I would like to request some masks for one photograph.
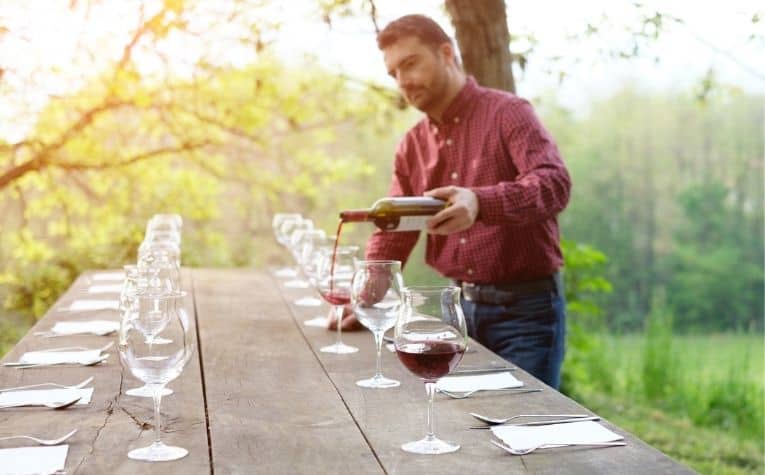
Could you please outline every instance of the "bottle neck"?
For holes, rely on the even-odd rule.
[[[359,222],[368,221],[370,218],[370,209],[357,209],[355,210],[345,210],[340,212],[340,217],[341,221],[346,222]]]

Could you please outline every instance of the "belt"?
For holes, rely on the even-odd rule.
[[[455,281],[455,284],[462,288],[462,295],[465,300],[480,303],[503,305],[511,304],[519,298],[524,296],[546,292],[552,292],[557,293],[559,287],[557,283],[561,275],[557,272],[554,274],[545,278],[529,281],[508,283],[488,284],[479,284],[462,281]]]

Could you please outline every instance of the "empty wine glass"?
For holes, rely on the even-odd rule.
[[[351,302],[358,321],[373,333],[377,350],[376,363],[376,374],[371,378],[355,382],[359,386],[369,388],[388,388],[400,386],[400,381],[385,378],[382,374],[381,352],[382,348],[383,334],[395,325],[401,305],[402,298],[403,278],[401,272],[401,262],[392,260],[362,260],[356,262],[351,288]]]
[[[334,344],[320,348],[322,352],[341,354],[356,353],[358,348],[342,343],[342,319],[344,306],[350,304],[350,290],[354,269],[354,262],[359,246],[337,246],[334,252],[327,250],[322,253],[321,261],[319,267],[317,282],[317,289],[324,300],[330,304],[337,323],[337,340]]]
[[[436,287],[418,287],[406,287],[403,291],[403,305],[395,326],[395,346],[398,357],[405,367],[424,381],[428,397],[427,432],[423,439],[403,444],[401,448],[405,451],[420,454],[439,454],[453,452],[459,449],[459,444],[442,441],[434,436],[434,414],[433,405],[436,381],[447,374],[458,365],[462,358],[467,345],[467,333],[465,319],[460,302],[460,289],[454,286]]]
[[[272,219],[272,228],[275,238],[279,244],[286,247],[288,243],[288,237],[287,230],[289,226],[282,226],[287,222],[293,223],[299,221],[303,217],[298,213],[276,213]],[[297,274],[295,270],[288,267],[283,267],[275,271],[275,276],[282,278],[294,278]]]
[[[310,285],[310,277],[307,275],[306,266],[311,264],[308,260],[310,257],[310,252],[315,242],[320,242],[326,238],[326,234],[323,230],[317,229],[299,230],[294,233],[291,238],[292,243],[290,248],[297,263],[299,272],[308,279],[307,283]],[[321,306],[321,301],[312,295],[305,296],[293,301],[294,305],[309,307]]]
[[[314,230],[314,224],[312,220],[304,218],[294,222],[287,221],[282,224],[282,228],[288,227],[289,231],[286,232],[287,236],[287,242],[286,246],[289,251],[298,264],[297,259],[296,248],[298,244],[299,238],[306,231]],[[294,279],[288,281],[283,284],[287,287],[298,288],[308,288],[309,286],[308,282],[300,278],[296,271]]]
[[[125,275],[125,279],[119,301],[119,308],[122,320],[129,320],[135,318],[135,313],[137,310],[137,296],[150,290],[150,282],[155,282],[160,269],[153,267],[145,267],[133,265],[124,265]],[[153,392],[151,388],[145,384],[137,388],[130,389],[125,391],[125,395],[140,397],[153,397]],[[174,393],[170,388],[162,388],[162,395],[165,396]],[[166,343],[163,341],[157,342],[155,337],[152,344],[161,344]]]
[[[163,389],[166,384],[179,376],[193,354],[196,338],[191,321],[186,314],[178,311],[178,296],[157,295],[152,293],[141,293],[136,298],[134,318],[122,319],[119,337],[119,350],[121,362],[134,376],[148,385],[153,391],[155,439],[151,445],[130,451],[127,456],[132,459],[153,462],[175,460],[183,457],[189,453],[185,448],[168,446],[160,441],[160,426],[161,422],[160,407]],[[170,342],[164,345],[155,345],[152,340],[159,336],[164,337]]]

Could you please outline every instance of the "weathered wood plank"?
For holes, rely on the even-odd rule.
[[[550,473],[597,474],[694,473],[691,469],[680,464],[621,429],[605,421],[603,425],[625,437],[628,447],[603,449],[581,448],[560,449],[519,457],[506,454],[489,444],[490,432],[466,429],[477,422],[467,412],[475,412],[497,417],[523,413],[593,413],[581,405],[555,391],[521,370],[514,371],[515,376],[529,387],[545,387],[543,392],[525,394],[481,393],[464,400],[455,400],[437,394],[435,404],[436,436],[459,443],[462,447],[458,452],[434,457],[414,456],[399,449],[402,443],[422,438],[425,431],[426,397],[423,384],[400,364],[393,353],[383,349],[383,374],[403,382],[399,388],[379,390],[366,389],[356,386],[355,381],[371,376],[375,366],[375,354],[372,335],[367,331],[343,333],[343,341],[360,348],[361,352],[350,355],[333,355],[319,352],[319,348],[334,341],[336,333],[302,325],[302,321],[316,314],[318,310],[290,305],[291,310],[303,333],[376,453],[387,473],[417,474],[428,473]],[[473,341],[472,344],[479,352],[466,354],[462,364],[473,366],[502,361],[498,356]],[[285,288],[276,281],[288,302],[307,294],[306,290]]]
[[[329,379],[306,343],[273,281],[263,273],[240,270],[195,270],[193,274],[196,306],[198,312],[214,466],[217,473],[244,473],[293,474],[344,473],[349,474],[382,473],[381,468]]]
[[[75,407],[62,411],[45,410],[36,408],[0,411],[0,435],[24,433],[42,436],[58,436],[76,427],[79,432],[68,441],[70,447],[66,467],[69,474],[195,473],[210,473],[210,468],[200,369],[198,357],[192,360],[180,378],[169,385],[176,393],[162,399],[162,437],[165,442],[187,448],[191,454],[178,461],[152,464],[130,460],[126,455],[129,450],[150,444],[153,439],[153,408],[151,399],[130,397],[122,394],[123,390],[140,385],[120,363],[116,348],[112,348],[109,360],[104,364],[91,367],[66,367],[22,370],[0,367],[0,388],[42,382],[57,382],[63,384],[75,384],[90,376],[95,376],[93,400],[87,407]],[[76,298],[103,299],[107,294],[86,294],[90,272],[82,275],[51,309],[2,361],[15,361],[26,351],[78,345],[94,348],[102,346],[115,337],[75,336],[46,339],[34,336],[34,332],[50,329],[57,321],[84,319],[119,319],[117,312],[112,310],[84,312],[76,314],[58,311]],[[193,312],[192,298],[186,300],[186,310]],[[21,446],[17,443],[4,443],[2,447]],[[109,294],[107,298],[116,298],[115,294]]]

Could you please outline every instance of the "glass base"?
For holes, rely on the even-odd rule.
[[[291,280],[286,282],[285,282],[284,286],[290,288],[300,288],[302,289],[307,288],[310,286],[309,282],[308,282],[304,280]]]
[[[135,388],[125,391],[125,394],[131,396],[151,398],[153,397],[153,390],[149,386],[145,385],[138,388]],[[165,396],[173,394],[173,390],[164,387],[161,391],[161,395]]]
[[[447,442],[434,437],[430,438],[426,437],[420,440],[403,444],[400,448],[407,452],[426,455],[434,455],[454,452],[460,449],[460,445],[458,444]]]
[[[129,459],[152,462],[169,461],[180,459],[184,457],[188,454],[188,450],[180,447],[168,446],[161,442],[156,442],[149,446],[133,450],[128,453]]]
[[[366,388],[379,389],[383,389],[397,387],[401,385],[399,381],[383,377],[384,376],[376,376],[371,378],[357,381],[356,385]]]
[[[322,302],[318,299],[313,297],[304,297],[294,301],[293,303],[298,306],[309,307],[315,307],[320,306]]]
[[[321,352],[329,353],[342,354],[348,354],[358,352],[359,350],[358,348],[342,343],[335,343],[335,344],[327,346],[320,348]]]
[[[296,271],[294,269],[290,268],[280,268],[280,269],[275,270],[274,275],[280,278],[294,278],[298,275]]]

